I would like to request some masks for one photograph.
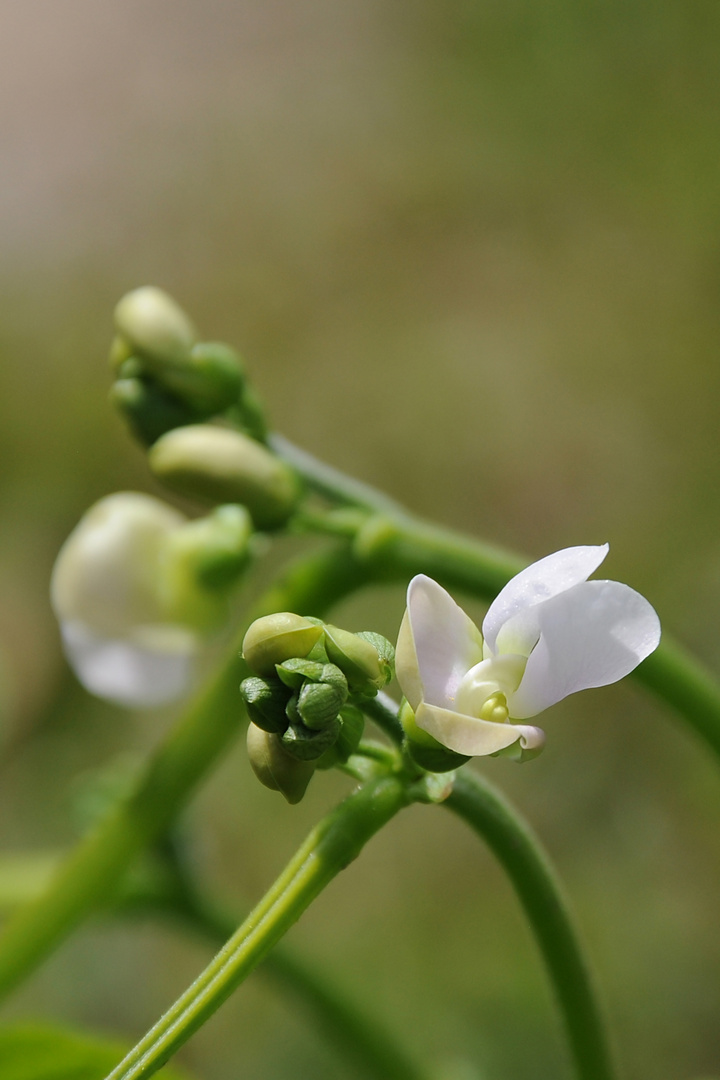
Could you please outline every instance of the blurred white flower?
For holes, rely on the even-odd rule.
[[[567,548],[539,560],[514,577],[491,604],[480,631],[444,589],[428,576],[418,575],[409,584],[406,611],[398,639],[396,660],[398,681],[415,715],[416,725],[452,751],[469,756],[491,755],[502,751],[519,758],[532,756],[542,750],[544,735],[540,729],[508,722],[530,718],[576,691],[609,684],[623,678],[657,647],[660,637],[660,622],[650,603],[627,585],[612,581],[586,580],[605,558],[609,546]]]
[[[127,707],[155,706],[184,696],[192,687],[196,655],[206,632],[221,623],[227,614],[226,589],[205,587],[198,576],[198,552],[216,554],[220,535],[220,558],[234,560],[230,567],[240,567],[249,532],[249,519],[241,507],[222,507],[210,517],[191,522],[174,508],[147,494],[124,492],[105,497],[87,512],[63,546],[56,561],[51,582],[51,601],[60,624],[65,653],[82,684],[92,693]],[[230,548],[225,540],[230,533]]]

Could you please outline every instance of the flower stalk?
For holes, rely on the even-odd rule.
[[[536,838],[499,791],[474,772],[464,771],[457,774],[452,792],[445,802],[446,807],[461,818],[486,841],[508,875],[529,921],[548,970],[563,1017],[576,1070],[578,1080],[613,1080],[615,1073],[603,1018],[592,979],[565,896],[555,872]]]
[[[410,801],[405,783],[397,776],[380,775],[369,781],[319,823],[264,898],[205,970],[107,1078],[111,1080],[142,1080],[153,1075],[218,1008],[281,938],[332,879],[358,855],[366,842],[401,809]]]

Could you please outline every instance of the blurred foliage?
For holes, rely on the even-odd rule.
[[[709,2],[432,0],[386,5],[358,0],[258,2],[29,0],[5,7],[0,45],[3,181],[0,197],[0,479],[0,704],[5,755],[0,832],[4,847],[64,845],[73,839],[70,785],[75,774],[152,745],[173,715],[127,716],[85,697],[64,669],[47,600],[48,575],[58,547],[89,502],[120,488],[159,491],[107,401],[111,308],[128,287],[155,282],[178,297],[205,335],[240,347],[280,431],[425,514],[536,557],[569,544],[612,542],[607,574],[634,585],[654,602],[664,622],[720,672],[717,624],[720,595],[718,410],[720,318],[719,7]],[[552,711],[545,757],[521,769],[499,761],[482,766],[525,808],[560,866],[598,969],[627,1080],[712,1074],[720,1061],[717,902],[720,880],[720,785],[716,766],[673,719],[631,685],[589,693]],[[292,935],[295,943],[361,991],[433,1061],[473,1061],[492,1080],[568,1076],[558,1026],[537,957],[507,884],[473,839],[437,810],[417,807],[398,820],[326,894]],[[198,971],[207,950],[153,926],[93,925],[75,938],[18,996],[12,1008],[131,1036],[141,1033]],[[238,750],[200,794],[190,813],[200,867],[238,906],[259,896],[322,808],[346,788],[341,778],[325,777],[295,809],[258,787]],[[182,1061],[204,1080],[337,1075],[338,1063],[259,973],[190,1044]],[[403,590],[372,591],[343,606],[338,623],[396,636]]]

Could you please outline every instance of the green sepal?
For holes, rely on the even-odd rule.
[[[249,677],[241,682],[240,691],[251,722],[268,733],[281,734],[286,730],[288,723],[286,712],[289,694],[287,689],[279,680],[270,678]]]
[[[357,750],[363,734],[365,725],[365,717],[359,709],[352,705],[345,705],[340,713],[341,729],[336,741],[322,756],[317,762],[317,768],[325,770],[346,762]]]
[[[374,696],[386,683],[387,664],[380,656],[377,649],[373,643],[356,634],[327,623],[325,627],[325,648],[330,661],[337,665],[346,675],[351,692]]]
[[[471,759],[467,756],[458,754],[444,746],[417,725],[414,713],[408,702],[404,699],[399,714],[399,719],[405,733],[404,748],[413,762],[421,768],[429,772],[438,773],[448,772],[456,769]]]
[[[244,378],[243,366],[239,355],[227,344],[216,342],[200,342],[193,346],[187,366],[169,374],[169,385],[175,393],[198,411],[207,416],[217,415],[238,400],[243,388]]]
[[[313,682],[320,682],[324,664],[297,656],[276,665],[277,675],[287,687],[299,692],[308,678]]]
[[[233,404],[226,412],[226,416],[230,422],[239,427],[247,434],[261,442],[266,442],[269,432],[269,428],[264,405],[261,399],[255,390],[248,382],[244,382],[238,402]]]
[[[152,380],[136,377],[124,378],[116,380],[111,389],[109,396],[111,404],[120,411],[135,436],[146,446],[151,446],[163,435],[176,428],[193,423],[197,418],[196,414],[178,399],[165,391]]]
[[[236,503],[217,507],[203,520],[204,530],[203,542],[194,554],[195,562],[194,569],[197,580],[204,588],[223,590],[235,583],[250,561],[250,546],[253,533],[252,521],[246,509]],[[201,533],[199,525],[197,535],[199,541]]]
[[[384,668],[385,681],[384,686],[394,678],[395,672],[395,649],[391,642],[381,634],[371,631],[361,631],[356,634],[356,636],[370,643],[376,650],[380,660],[381,668]]]
[[[144,370],[141,362],[136,356],[128,356],[119,366],[117,370],[117,380],[141,378],[144,376]]]
[[[315,761],[323,755],[327,749],[333,745],[338,737],[342,726],[340,719],[337,715],[331,723],[319,730],[313,730],[307,727],[302,723],[291,723],[280,739],[285,752],[295,759],[304,762]]]

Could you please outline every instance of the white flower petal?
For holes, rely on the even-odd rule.
[[[463,677],[471,667],[482,660],[482,643],[479,631],[473,622],[438,583],[424,575],[418,575],[410,582],[407,595],[407,611],[399,639],[396,660],[397,677],[403,692],[415,710],[421,701],[432,705],[443,706],[451,705]]]
[[[482,629],[486,644],[491,652],[518,652],[527,656],[537,640],[537,628],[535,614],[526,618],[515,618],[588,578],[606,557],[609,547],[606,543],[600,546],[580,546],[563,549],[536,562],[515,576],[501,591],[491,605],[484,620]],[[500,630],[512,619],[512,634],[507,634],[506,640],[498,641]]]
[[[657,647],[660,637],[660,624],[657,614],[647,600],[629,586],[613,581],[592,581],[581,583],[553,597],[538,607],[540,637],[529,658],[523,678],[517,691],[508,702],[511,718],[522,719],[533,716],[576,691],[610,684],[624,677]]]
[[[63,545],[54,566],[51,583],[51,600],[58,619],[83,623],[108,637],[124,638],[134,626],[145,622],[160,621],[164,614],[159,586],[161,549],[168,537],[187,520],[184,516],[155,497],[136,492],[119,492],[102,499],[87,512]]]
[[[541,745],[545,738],[540,729],[506,723],[495,723],[481,720],[445,709],[422,703],[416,712],[415,717],[417,725],[445,746],[457,753],[469,756],[488,756],[504,749],[519,741],[530,747]]]
[[[408,612],[406,608],[397,640],[395,662],[397,680],[412,709],[416,710],[422,700],[423,688],[418,668],[418,664]]]
[[[100,697],[126,707],[135,708],[158,706],[185,696],[193,686],[194,652],[187,641],[182,647],[175,636],[170,650],[129,641],[101,637],[79,622],[62,622],[61,629],[65,653],[78,678],[88,691]]]

